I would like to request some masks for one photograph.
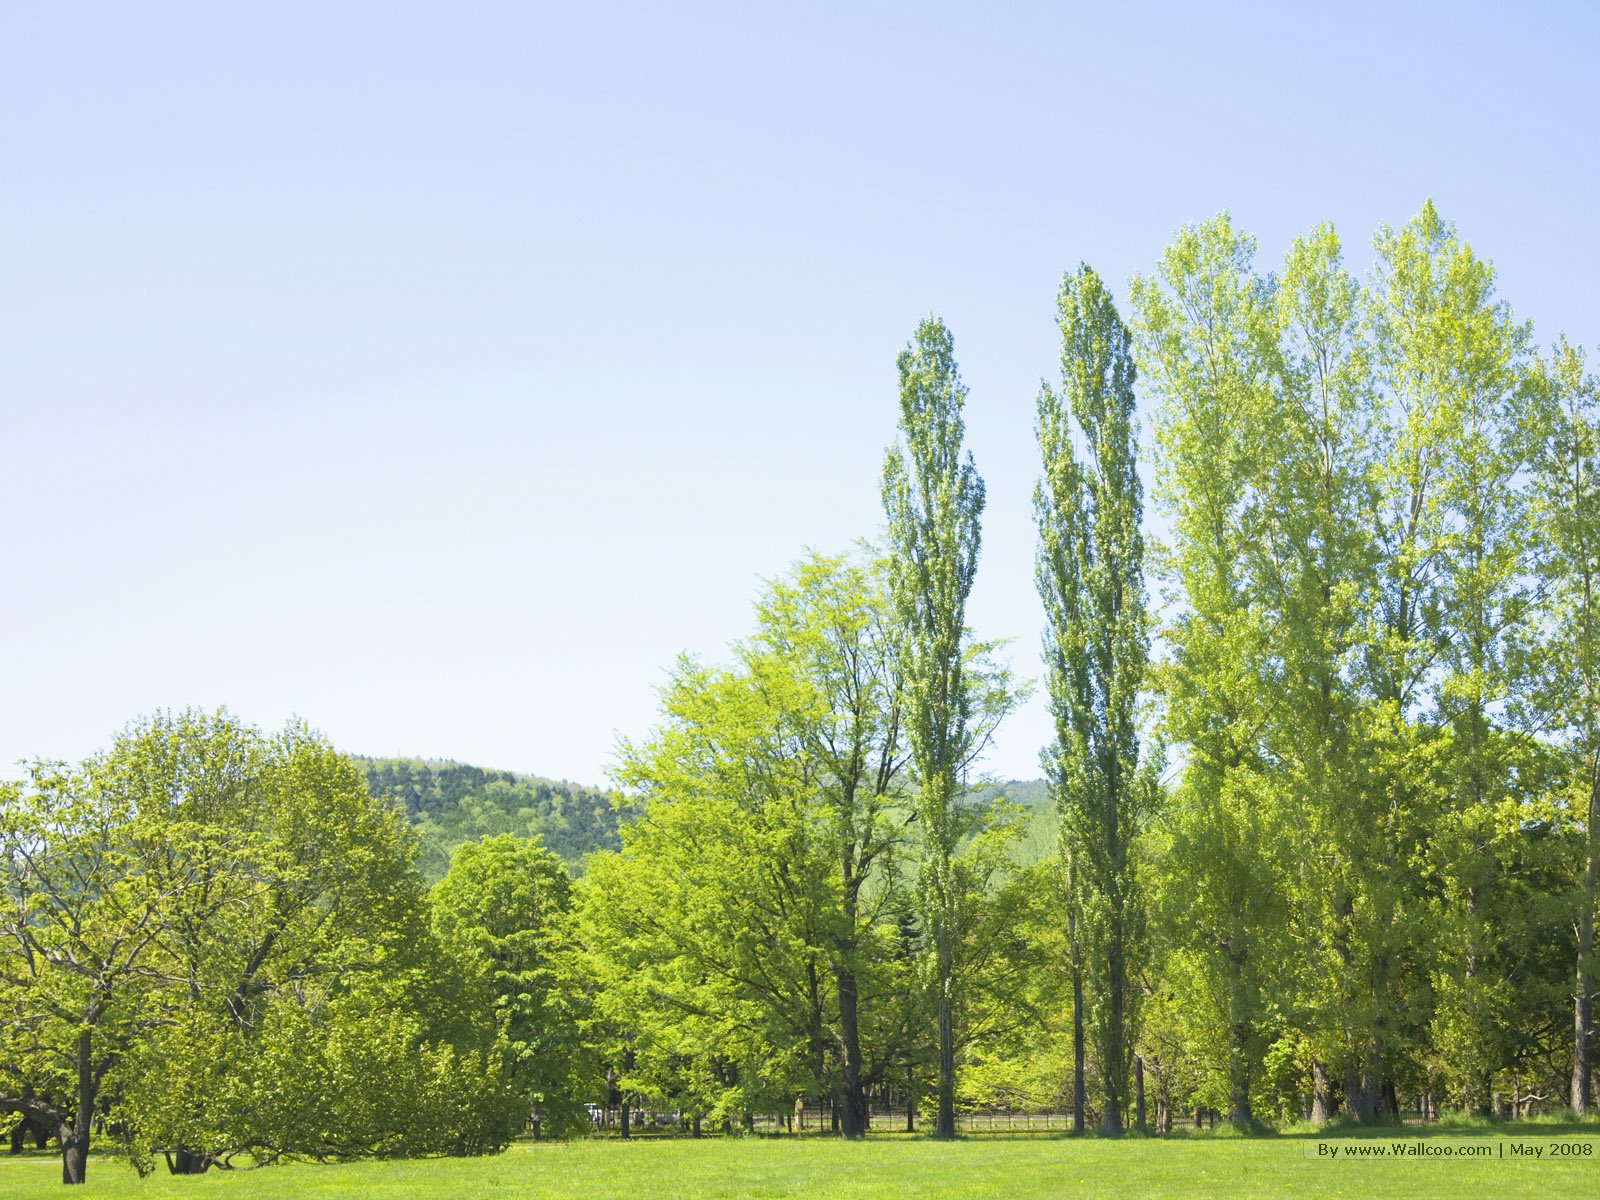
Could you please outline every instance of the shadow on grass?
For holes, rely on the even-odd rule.
[[[1402,1136],[1413,1138],[1446,1137],[1507,1137],[1528,1138],[1600,1135],[1600,1116],[1578,1117],[1568,1111],[1525,1118],[1502,1120],[1456,1114],[1448,1114],[1435,1121],[1423,1123],[1360,1124],[1342,1116],[1320,1127],[1301,1122],[1278,1131],[1278,1136],[1308,1139],[1331,1139],[1344,1138],[1369,1139]]]
[[[1026,1138],[1058,1140],[1139,1140],[1196,1141],[1276,1139],[1280,1138],[1308,1140],[1464,1137],[1515,1138],[1554,1138],[1576,1136],[1600,1137],[1600,1114],[1577,1117],[1568,1111],[1518,1119],[1498,1120],[1455,1114],[1425,1123],[1360,1124],[1342,1115],[1322,1127],[1300,1122],[1281,1127],[1262,1124],[1241,1125],[1218,1122],[1214,1127],[1198,1129],[1180,1126],[1164,1134],[1129,1129],[1115,1139],[1106,1139],[1096,1129],[1080,1134],[1057,1132],[963,1134],[961,1140],[1008,1140]]]
[[[864,1140],[875,1142],[894,1141],[1016,1142],[1027,1141],[1204,1141],[1292,1139],[1304,1140],[1475,1137],[1557,1138],[1575,1136],[1600,1136],[1600,1114],[1577,1118],[1569,1111],[1512,1120],[1495,1120],[1451,1113],[1428,1123],[1359,1124],[1342,1115],[1322,1127],[1300,1122],[1280,1127],[1262,1124],[1239,1126],[1220,1121],[1210,1128],[1179,1126],[1164,1134],[1131,1128],[1111,1138],[1092,1128],[1080,1134],[1058,1129],[992,1129],[960,1130],[954,1139],[938,1139],[923,1130],[908,1133],[902,1128],[871,1128]],[[844,1139],[825,1130],[807,1130],[803,1132],[709,1133],[702,1139],[706,1143],[728,1141],[795,1141],[836,1142]],[[690,1140],[688,1135],[675,1130],[655,1130],[632,1138],[633,1143]],[[620,1141],[613,1132],[594,1135],[599,1140]]]

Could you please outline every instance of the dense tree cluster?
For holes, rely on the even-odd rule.
[[[683,658],[663,690],[660,724],[618,750],[616,794],[449,763],[346,759],[298,724],[269,737],[223,714],[158,715],[79,767],[37,762],[0,797],[0,1105],[60,1142],[67,1182],[83,1180],[90,1137],[102,1135],[144,1170],[161,1158],[179,1173],[279,1158],[486,1152],[529,1125],[542,1137],[588,1129],[592,1110],[669,1112],[694,1134],[821,1101],[844,1137],[866,1133],[876,1097],[949,1137],[961,1106],[1070,1107],[1078,1127],[1169,1129],[1177,1112],[1217,1108],[1236,1124],[1396,1120],[1406,1103],[1496,1116],[1595,1103],[1591,1069],[1600,870],[1600,387],[1565,340],[1542,352],[1494,291],[1494,273],[1429,206],[1403,228],[1380,230],[1368,279],[1351,275],[1331,228],[1297,239],[1274,274],[1225,215],[1185,230],[1132,292],[1128,324],[1088,266],[1066,275],[1059,294],[1060,381],[1038,395],[1037,575],[1053,733],[1042,783],[987,787],[973,773],[997,725],[1024,692],[964,619],[979,554],[984,485],[962,440],[965,396],[948,329],[930,317],[900,355],[899,436],[884,460],[884,546],[804,559],[761,591],[752,631],[720,666]],[[1151,413],[1154,526],[1147,530],[1135,404],[1141,391]]]
[[[354,764],[300,725],[268,737],[221,712],[154,716],[127,729],[108,751],[76,767],[36,762],[23,782],[0,790],[0,1040],[0,1111],[18,1115],[60,1141],[65,1182],[83,1182],[91,1136],[99,1129],[142,1170],[160,1156],[179,1174],[299,1155],[318,1158],[474,1152],[501,1147],[523,1126],[528,1097],[516,1057],[517,1025],[498,1019],[471,911],[431,923],[428,893],[413,866],[414,840],[403,813],[373,799]]]
[[[1235,1122],[1396,1119],[1403,1102],[1488,1113],[1594,1103],[1590,1072],[1597,865],[1596,385],[1562,341],[1544,357],[1495,292],[1493,272],[1432,209],[1375,239],[1376,266],[1364,283],[1344,268],[1334,233],[1321,227],[1293,244],[1279,272],[1256,267],[1252,243],[1224,217],[1182,231],[1155,273],[1134,281],[1126,326],[1087,267],[1063,280],[1061,382],[1037,403],[1042,479],[1036,501],[1046,665],[1057,736],[1044,755],[1060,850],[1044,857],[1038,835],[1003,837],[1005,810],[972,803],[966,773],[985,694],[996,717],[1010,683],[980,682],[961,615],[976,559],[982,488],[960,439],[964,396],[947,330],[926,321],[901,358],[901,441],[886,466],[887,549],[882,563],[898,766],[872,819],[897,821],[891,878],[869,874],[853,893],[849,855],[818,835],[819,802],[839,787],[838,762],[808,754],[803,712],[840,718],[836,701],[797,707],[775,683],[804,661],[763,632],[731,676],[687,665],[667,697],[667,721],[626,780],[642,806],[637,838],[606,868],[610,898],[664,868],[633,910],[610,908],[597,893],[590,946],[653,1016],[636,1028],[628,1077],[675,1095],[642,1028],[659,1021],[726,1056],[711,1062],[679,1042],[665,1059],[716,1085],[695,1102],[719,1112],[819,1090],[848,1109],[853,1061],[884,1078],[870,1049],[857,1050],[835,1023],[874,991],[840,973],[820,932],[839,919],[827,889],[881,898],[920,967],[890,989],[924,1007],[910,1013],[895,1083],[936,1102],[934,1132],[948,1133],[951,1104],[1065,1100],[1109,1132],[1193,1108],[1222,1109]],[[1136,381],[1151,404],[1158,535],[1146,566]]]
[[[1133,293],[1141,371],[1156,402],[1156,480],[1171,529],[1161,568],[1172,595],[1159,680],[1169,734],[1183,759],[1166,815],[1151,828],[1146,851],[1159,894],[1150,969],[1149,1057],[1198,1081],[1194,1086],[1241,1123],[1302,1108],[1326,1118],[1341,1103],[1358,1122],[1394,1118],[1401,1096],[1489,1113],[1497,1092],[1587,1105],[1595,881],[1592,649],[1594,386],[1564,343],[1544,359],[1494,290],[1494,273],[1429,206],[1402,229],[1379,231],[1374,270],[1364,284],[1344,269],[1337,237],[1325,226],[1296,241],[1276,275],[1255,268],[1253,243],[1222,217],[1184,231]]]
[[[737,665],[722,670],[683,660],[664,694],[664,723],[648,741],[625,746],[622,775],[640,810],[623,829],[623,850],[593,857],[579,887],[583,932],[618,1070],[617,1087],[630,1098],[719,1122],[739,1122],[752,1112],[788,1111],[800,1096],[830,1102],[847,1137],[866,1132],[868,1094],[920,1095],[938,1080],[938,1047],[929,1034],[942,986],[930,931],[936,918],[946,919],[954,1050],[988,1022],[1010,1019],[1002,999],[1025,946],[1012,937],[1017,908],[1028,903],[1007,850],[1019,829],[1004,805],[954,805],[950,831],[929,832],[908,779],[904,680],[885,563],[813,556],[771,587],[758,606],[758,633],[736,648]],[[980,645],[966,655],[973,729],[987,731],[1011,702],[1007,676]],[[944,838],[949,891],[929,889],[923,866],[933,837]]]

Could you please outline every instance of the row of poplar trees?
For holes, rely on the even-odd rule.
[[[1047,619],[1044,646],[1050,701],[1058,736],[1042,757],[1061,818],[1066,965],[1071,982],[1074,1120],[1081,1131],[1086,1110],[1086,1016],[1092,1016],[1104,1132],[1120,1133],[1127,1105],[1125,1060],[1131,1055],[1134,972],[1142,915],[1134,845],[1155,810],[1156,776],[1140,766],[1140,699],[1146,684],[1148,641],[1132,341],[1099,277],[1085,265],[1064,279],[1057,308],[1062,341],[1060,388],[1040,387],[1036,424],[1044,472],[1034,497],[1039,536],[1037,580]],[[935,1135],[954,1136],[956,1083],[952,1020],[955,952],[949,943],[962,890],[949,876],[964,830],[962,792],[972,747],[963,614],[977,562],[984,489],[970,455],[961,457],[965,392],[955,365],[950,335],[939,321],[929,320],[900,361],[902,447],[891,448],[884,473],[890,588],[900,625],[905,718],[933,946],[938,1049]]]
[[[1057,737],[1044,758],[1060,812],[1080,1113],[1087,1013],[1105,1131],[1121,1128],[1129,1081],[1153,1071],[1164,1099],[1210,1074],[1230,1120],[1253,1125],[1264,1101],[1280,1116],[1394,1120],[1405,1097],[1489,1115],[1498,1090],[1589,1107],[1600,775],[1600,495],[1594,484],[1600,395],[1579,351],[1561,340],[1544,355],[1494,291],[1494,273],[1429,206],[1400,230],[1380,229],[1365,282],[1345,268],[1336,234],[1326,225],[1295,241],[1276,274],[1256,267],[1253,242],[1223,216],[1181,232],[1152,276],[1133,280],[1131,331],[1087,267],[1061,287],[1062,384],[1039,393],[1038,586],[1046,610],[1045,657]],[[1154,481],[1166,526],[1152,563],[1163,603],[1148,611],[1134,412],[1136,365],[1154,414]],[[1153,779],[1165,745],[1175,766],[1165,789]]]
[[[1402,1098],[1490,1115],[1501,1091],[1583,1112],[1589,1105],[1600,789],[1600,494],[1594,486],[1600,395],[1579,351],[1562,339],[1544,354],[1494,290],[1494,272],[1429,205],[1402,229],[1380,229],[1365,282],[1345,268],[1337,235],[1326,225],[1295,241],[1275,274],[1256,267],[1253,242],[1223,216],[1182,231],[1151,276],[1133,280],[1131,330],[1091,268],[1068,275],[1060,290],[1061,380],[1038,393],[1037,584],[1045,611],[1044,653],[1056,738],[1042,756],[1060,816],[1065,967],[1071,986],[1074,1111],[1097,1107],[1106,1133],[1144,1118],[1147,1073],[1166,1122],[1175,1096],[1211,1096],[1241,1126],[1271,1116],[1395,1120]],[[953,947],[964,768],[972,749],[963,613],[977,559],[984,486],[961,446],[964,395],[946,329],[929,320],[901,360],[901,437],[884,470],[890,589],[902,639],[903,704],[933,955],[940,1135],[954,1133]],[[1163,534],[1147,565],[1136,415],[1136,375],[1154,414],[1154,477]],[[1159,581],[1161,603],[1151,611],[1146,574]]]
[[[653,735],[622,750],[620,779],[637,803],[619,853],[594,856],[576,894],[620,1094],[727,1119],[786,1106],[796,1093],[829,1096],[846,1136],[866,1129],[869,1095],[932,1099],[935,1134],[952,1136],[961,1103],[1061,1100],[1023,1075],[1070,1076],[1071,1108],[1110,1133],[1191,1107],[1217,1108],[1241,1126],[1296,1118],[1392,1121],[1405,1103],[1490,1114],[1508,1104],[1589,1108],[1600,782],[1600,490],[1600,389],[1565,339],[1542,351],[1494,290],[1494,272],[1429,205],[1401,229],[1380,229],[1366,278],[1353,275],[1329,226],[1295,240],[1276,273],[1256,266],[1254,245],[1225,215],[1181,231],[1150,276],[1133,279],[1128,324],[1091,268],[1068,274],[1060,289],[1061,379],[1038,394],[1037,576],[1054,738],[1042,757],[1059,819],[1059,848],[1038,863],[1014,809],[974,802],[968,772],[1021,690],[967,629],[965,611],[979,557],[984,485],[964,444],[964,387],[948,329],[930,317],[900,356],[900,432],[882,473],[887,536],[879,558],[811,558],[769,588],[731,668],[680,663]],[[1146,527],[1142,469],[1153,479],[1158,519]],[[1136,399],[1142,397],[1153,434],[1142,461]]]

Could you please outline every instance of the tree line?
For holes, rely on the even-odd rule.
[[[764,596],[732,670],[682,665],[655,737],[625,758],[641,811],[605,876],[643,895],[593,925],[634,1012],[672,1031],[665,1040],[635,1032],[623,1076],[643,1093],[736,1110],[798,1090],[835,1097],[844,1134],[858,1133],[863,1089],[883,1085],[931,1103],[933,1132],[949,1136],[955,1104],[1069,1098],[1078,1126],[1168,1128],[1177,1110],[1216,1108],[1243,1129],[1297,1119],[1393,1122],[1405,1098],[1429,1113],[1590,1109],[1600,743],[1594,583],[1600,546],[1594,475],[1599,392],[1580,351],[1562,339],[1542,351],[1494,289],[1494,272],[1429,205],[1403,227],[1378,231],[1370,274],[1354,277],[1329,226],[1295,240],[1278,271],[1257,268],[1254,243],[1224,215],[1182,231],[1150,275],[1134,279],[1127,323],[1090,267],[1066,275],[1058,297],[1061,377],[1036,399],[1041,475],[1035,499],[1047,690],[1057,732],[1041,758],[1059,815],[1059,854],[1021,860],[1015,811],[972,802],[968,771],[1019,690],[964,627],[985,496],[960,425],[966,394],[943,323],[924,321],[901,359],[900,435],[884,466],[885,541],[876,558],[808,559]],[[1136,397],[1152,414],[1148,465],[1161,524],[1147,556]]]
[[[1042,385],[1036,407],[1041,476],[1035,499],[1047,688],[1057,733],[1041,757],[1059,814],[1059,855],[1019,860],[1015,811],[971,801],[968,771],[1019,691],[963,623],[980,543],[983,484],[962,444],[963,387],[948,330],[930,318],[901,355],[900,437],[885,461],[885,541],[876,558],[808,559],[764,596],[731,670],[682,665],[653,740],[627,750],[625,779],[642,811],[603,870],[638,899],[592,918],[630,1005],[673,1036],[634,1035],[623,1076],[645,1092],[725,1108],[754,1104],[762,1086],[836,1096],[845,1134],[858,1132],[862,1089],[884,1084],[931,1101],[934,1132],[949,1135],[953,1105],[1070,1087],[1077,1122],[1167,1127],[1177,1109],[1216,1107],[1242,1128],[1297,1118],[1394,1121],[1406,1096],[1428,1111],[1590,1106],[1600,744],[1595,608],[1597,386],[1564,338],[1542,351],[1495,290],[1494,272],[1429,205],[1402,228],[1379,230],[1368,277],[1354,277],[1329,226],[1295,240],[1278,271],[1257,268],[1254,243],[1223,216],[1182,231],[1151,275],[1134,279],[1126,324],[1091,268],[1068,274],[1059,293],[1060,383]],[[1161,524],[1147,556],[1136,397],[1152,414],[1148,462]]]
[[[1402,228],[1378,231],[1370,273],[1357,279],[1326,225],[1296,240],[1274,272],[1225,215],[1182,230],[1152,273],[1132,280],[1127,322],[1092,268],[1069,272],[1059,291],[1060,377],[1038,392],[1037,578],[1053,739],[1041,756],[1059,837],[1043,854],[1023,810],[977,778],[993,731],[1028,690],[966,625],[986,495],[962,426],[966,394],[947,327],[925,319],[899,358],[899,435],[884,458],[882,541],[843,555],[810,554],[759,594],[752,629],[719,665],[680,659],[649,734],[620,744],[616,768],[615,846],[587,856],[580,878],[525,829],[462,843],[431,889],[417,873],[417,843],[397,805],[374,798],[359,768],[298,725],[267,737],[220,713],[150,718],[80,768],[41,763],[0,794],[4,879],[0,1000],[20,1017],[0,1034],[0,1105],[60,1139],[68,1181],[81,1180],[92,1127],[144,1168],[163,1155],[174,1171],[278,1157],[492,1151],[532,1120],[542,1137],[587,1128],[585,1107],[673,1111],[694,1134],[825,1099],[843,1136],[866,1133],[874,1099],[894,1098],[936,1136],[952,1136],[961,1106],[1071,1107],[1077,1128],[1169,1130],[1175,1112],[1214,1107],[1242,1129],[1298,1120],[1394,1121],[1404,1103],[1488,1115],[1590,1105],[1600,798],[1600,495],[1594,484],[1600,389],[1565,339],[1543,349],[1495,292],[1495,273],[1429,205]],[[539,821],[588,799],[571,790],[525,807]]]

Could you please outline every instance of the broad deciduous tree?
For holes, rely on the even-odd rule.
[[[462,845],[454,852],[448,871],[428,895],[434,932],[443,950],[462,966],[469,999],[494,1013],[506,1040],[511,1085],[539,1120],[541,1133],[559,1135],[582,1129],[588,1121],[580,1100],[599,1073],[580,1035],[588,1015],[585,995],[576,976],[571,881],[563,862],[534,838],[501,835]]]
[[[241,1151],[260,1157],[299,1153],[326,1157],[496,1147],[511,1133],[488,1012],[475,1024],[449,1012],[450,969],[428,932],[421,882],[411,867],[412,840],[402,814],[372,799],[357,768],[300,725],[266,738],[228,715],[185,712],[139,721],[76,772],[42,766],[0,806],[5,892],[0,987],[19,1020],[0,1037],[0,1106],[47,1119],[62,1141],[66,1179],[81,1182],[90,1127],[109,1115],[120,1147],[143,1169],[160,1149],[175,1172],[200,1171]]]

